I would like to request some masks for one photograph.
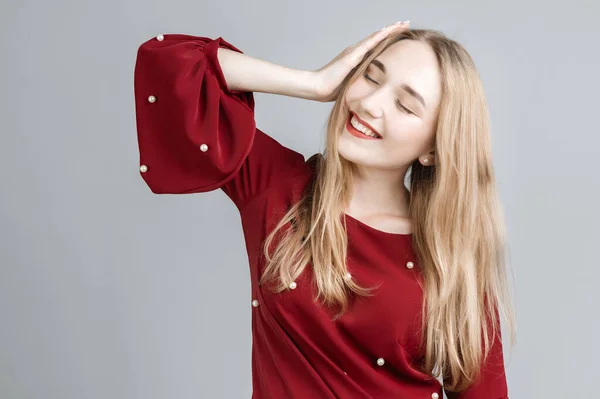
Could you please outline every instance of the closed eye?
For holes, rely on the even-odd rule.
[[[409,114],[414,114],[414,113],[404,106],[402,104],[399,100],[396,100],[396,103],[398,106],[400,108],[405,112]],[[378,84],[379,83],[374,80],[365,72],[363,75],[367,80],[372,82],[376,84]]]

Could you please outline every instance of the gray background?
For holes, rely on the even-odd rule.
[[[487,4],[476,0],[447,2],[353,1],[80,1],[2,0],[0,12],[0,185],[0,397],[4,399],[55,398],[70,399],[249,398],[251,390],[251,354],[249,273],[238,212],[221,191],[189,196],[152,195],[139,175],[133,96],[133,68],[138,45],[159,33],[184,33],[225,39],[250,55],[299,69],[316,69],[371,32],[399,20],[412,20],[413,26],[439,29],[463,43],[473,56],[483,78],[492,115],[495,166],[509,230],[519,327],[517,347],[505,353],[510,399],[596,397],[600,372],[598,267],[600,182],[598,177],[599,3],[570,0],[565,6],[543,1],[506,1]],[[325,120],[332,105],[256,93],[258,126],[284,144],[308,156],[322,149]]]

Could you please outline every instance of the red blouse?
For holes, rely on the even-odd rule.
[[[177,194],[206,192],[219,188],[232,200],[240,213],[250,267],[252,299],[252,363],[253,399],[281,398],[443,398],[443,388],[438,380],[417,370],[416,364],[423,356],[419,349],[418,333],[423,292],[420,283],[419,265],[411,246],[412,235],[382,232],[346,214],[349,276],[365,287],[380,285],[375,296],[354,301],[348,311],[337,321],[331,321],[332,313],[314,303],[310,267],[285,292],[274,294],[257,283],[264,268],[261,243],[292,203],[299,199],[313,172],[303,155],[284,146],[255,126],[253,93],[229,90],[216,56],[218,47],[242,52],[221,38],[213,39],[180,34],[170,34],[150,39],[139,47],[135,66],[134,87],[141,176],[155,194]],[[480,381],[467,391],[459,394],[447,392],[448,398],[473,399],[495,399],[508,398],[501,339],[496,339]]]

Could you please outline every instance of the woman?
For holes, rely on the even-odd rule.
[[[410,29],[408,23],[398,23],[373,34],[343,52],[323,68],[313,71],[295,70],[250,57],[220,37],[216,39],[177,34],[156,36],[142,44],[137,53],[134,81],[141,175],[154,193],[199,193],[221,188],[240,212],[250,265],[252,290],[253,398],[442,398],[444,389],[449,398],[508,398],[499,319],[501,310],[514,334],[514,322],[504,267],[504,226],[492,168],[488,115],[482,84],[471,59],[462,46],[435,31]],[[325,151],[308,158],[282,145],[255,126],[253,92],[280,94],[322,102],[335,101],[327,126]]]

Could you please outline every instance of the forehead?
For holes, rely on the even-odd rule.
[[[386,81],[395,86],[403,84],[408,84],[423,96],[427,104],[427,108],[430,108],[430,104],[435,107],[439,102],[441,91],[441,76],[436,56],[431,47],[426,43],[413,40],[402,40],[392,44],[378,56],[375,58],[385,64],[385,71]],[[371,67],[375,70],[380,71],[375,67]]]

